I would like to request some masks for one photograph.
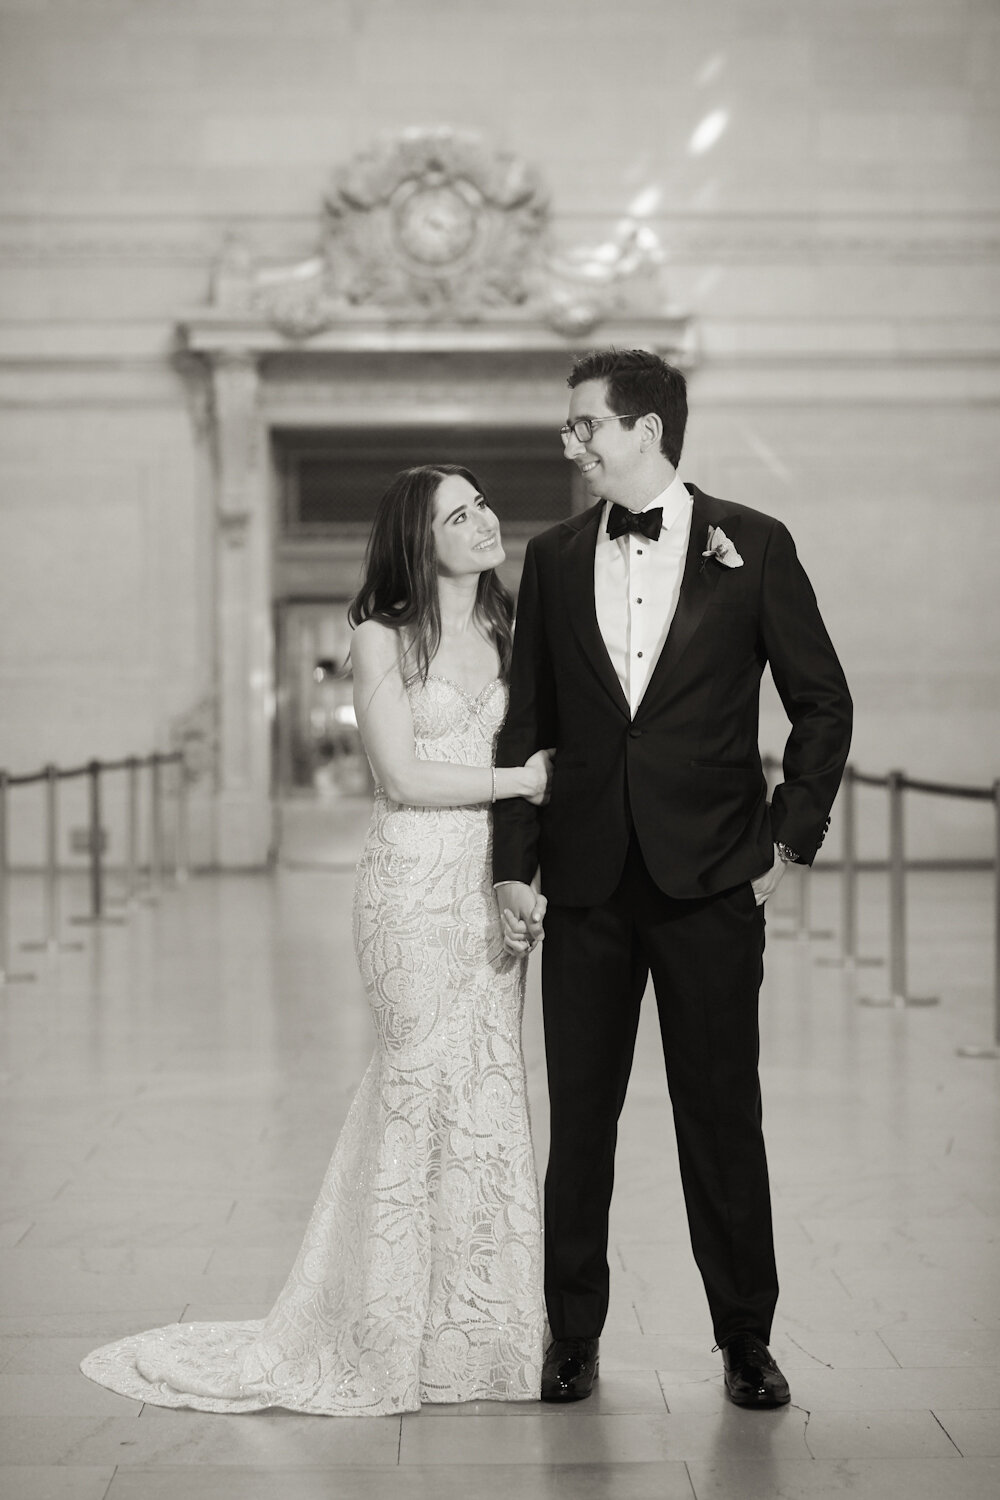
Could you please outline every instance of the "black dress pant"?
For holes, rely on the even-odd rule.
[[[705,1284],[717,1344],[740,1332],[753,1332],[767,1342],[778,1291],[758,1076],[758,1003],[764,944],[764,916],[748,884],[702,899],[680,900],[663,895],[649,875],[633,834],[623,877],[611,900],[594,908],[548,906],[543,949],[543,1005],[551,1115],[551,1148],[545,1184],[545,1272],[548,1319],[555,1338],[598,1336],[608,1311],[607,1240],[617,1129],[632,1063],[640,1005],[649,975],[653,977],[693,1253]],[[662,1141],[650,1139],[648,1151],[662,1150]]]

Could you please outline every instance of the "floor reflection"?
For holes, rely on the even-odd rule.
[[[991,1034],[991,876],[918,874],[911,879],[911,970],[943,997],[935,1010],[879,1011],[860,1007],[851,977],[817,963],[834,945],[778,940],[794,919],[790,894],[772,910],[762,1011],[762,1073],[782,1291],[772,1346],[792,1385],[792,1407],[780,1413],[742,1413],[726,1403],[686,1229],[653,1007],[645,1006],[621,1134],[611,1242],[613,1293],[597,1394],[576,1408],[449,1407],[371,1423],[288,1417],[208,1418],[191,1413],[139,1411],[76,1373],[85,1349],[119,1333],[180,1318],[260,1316],[284,1278],[337,1132],[371,1050],[371,1029],[350,946],[351,872],[369,815],[365,797],[286,804],[283,861],[276,874],[194,878],[116,928],[87,932],[86,951],[35,960],[38,980],[0,993],[6,1075],[0,1110],[0,1278],[0,1433],[4,1494],[108,1500],[313,1500],[329,1496],[611,1497],[615,1500],[773,1500],[777,1496],[979,1500],[1000,1492],[1000,1286],[1000,1095],[997,1063],[956,1058],[956,1045]],[[530,971],[525,1047],[537,1151],[544,1158],[547,1115],[537,967]],[[884,880],[864,876],[860,914],[865,951],[878,952],[885,933]],[[34,929],[40,895],[37,880],[14,881],[13,933]],[[815,926],[836,927],[837,877],[814,874]],[[64,911],[85,897],[67,881]]]

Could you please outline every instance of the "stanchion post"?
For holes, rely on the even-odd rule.
[[[127,784],[126,875],[125,898],[126,905],[133,906],[135,901],[138,879],[139,801],[139,761],[135,755],[127,757]]]
[[[993,973],[994,1045],[972,1045],[960,1046],[956,1050],[958,1056],[969,1058],[990,1059],[1000,1058],[1000,778],[992,783],[992,800],[994,811],[994,834]]]
[[[857,859],[856,836],[856,786],[853,766],[847,765],[842,785],[842,804],[841,811],[843,826],[842,851],[841,918],[842,930],[841,935],[842,957],[846,966],[853,966],[857,961]]]
[[[188,879],[188,792],[186,759],[182,753],[176,764],[175,826],[174,835],[174,878],[176,884],[182,884]]]
[[[0,769],[0,991],[9,983],[34,981],[36,975],[29,972],[12,973],[8,970],[9,952],[9,914],[8,813],[8,773]]]
[[[124,908],[128,913],[135,909],[139,881],[138,876],[140,805],[139,759],[133,755],[125,758],[118,768],[123,765],[126,773],[126,800],[124,846],[124,883],[121,895],[110,900],[108,904]]]
[[[891,996],[905,998],[907,993],[906,978],[907,939],[906,924],[903,776],[902,772],[895,770],[889,773],[889,987]]]
[[[148,851],[143,866],[144,871],[139,898],[143,905],[157,905],[160,899],[159,876],[161,857],[162,822],[158,808],[159,790],[159,777],[158,756],[155,752],[137,763],[137,770],[149,768],[148,788],[143,792],[148,814]]]
[[[58,768],[51,763],[44,768],[45,781],[46,865],[44,879],[44,935],[41,941],[22,943],[24,951],[42,951],[50,953],[81,950],[84,946],[82,942],[61,941],[59,937],[60,919],[58,852]]]
[[[162,758],[155,750],[150,758],[151,823],[150,874],[151,888],[154,894],[160,892],[163,882],[164,842]]]
[[[887,996],[861,998],[860,1003],[866,1006],[932,1006],[938,1003],[938,997],[914,997],[907,994],[907,961],[904,798],[906,776],[900,769],[888,772],[889,855],[888,862],[889,886],[888,898],[889,916],[889,992]]]
[[[46,766],[46,847],[45,914],[45,942],[50,947],[58,946],[59,902],[57,873],[58,857],[58,780],[56,767],[51,763]]]
[[[91,902],[91,917],[99,922],[103,915],[103,883],[101,801],[101,769],[99,761],[93,759],[88,766],[89,833],[89,878]]]
[[[903,771],[889,771],[889,993],[906,1001],[906,859],[903,800]]]
[[[816,961],[820,966],[837,967],[852,971],[861,966],[880,965],[883,961],[880,957],[859,957],[858,915],[857,810],[857,780],[853,766],[847,765],[837,802],[843,827],[841,873],[841,953],[839,957],[821,957]]]
[[[103,915],[103,885],[101,799],[101,763],[95,759],[88,763],[88,788],[89,826],[88,841],[89,863],[90,918],[94,922],[101,922]]]
[[[90,914],[72,919],[78,925],[122,924],[125,917],[108,916],[104,911],[103,844],[101,783],[102,767],[100,761],[93,759],[87,765],[89,813],[89,868]]]

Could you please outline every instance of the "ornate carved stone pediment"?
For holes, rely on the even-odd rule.
[[[491,307],[524,305],[531,293],[532,268],[548,218],[548,198],[535,171],[513,156],[488,150],[476,136],[444,130],[406,132],[399,138],[362,153],[338,173],[326,206],[325,263],[329,289],[349,304],[425,310],[458,318],[476,317]]]
[[[468,324],[518,314],[568,336],[586,333],[627,304],[626,284],[653,281],[653,306],[662,305],[662,290],[655,284],[662,258],[653,232],[644,224],[628,221],[616,240],[590,251],[577,247],[560,250],[551,243],[548,196],[535,169],[516,157],[488,146],[477,134],[439,128],[410,130],[361,152],[337,172],[326,203],[317,255],[292,267],[257,268],[241,241],[230,238],[214,271],[214,303],[220,309],[256,313],[289,338],[307,339],[361,313],[428,323]]]

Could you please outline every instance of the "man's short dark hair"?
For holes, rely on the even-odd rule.
[[[679,465],[687,419],[686,381],[682,372],[651,352],[644,350],[618,350],[591,351],[576,361],[567,380],[570,389],[590,380],[603,381],[608,405],[613,412],[635,414],[623,419],[622,426],[633,428],[636,418],[654,411],[662,420],[661,451],[675,470]]]

